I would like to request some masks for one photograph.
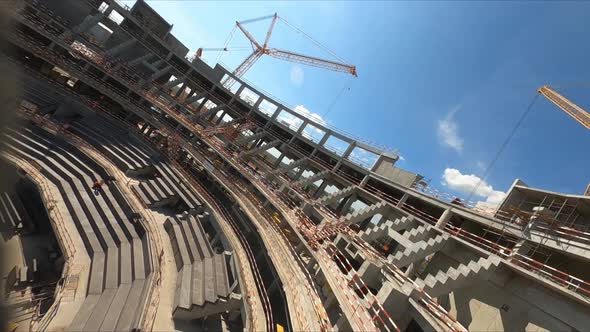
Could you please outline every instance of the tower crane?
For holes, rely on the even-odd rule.
[[[236,21],[236,26],[246,37],[250,41],[253,51],[233,72],[233,77],[229,76],[221,83],[227,88],[231,87],[235,82],[234,77],[238,78],[244,75],[252,66],[256,61],[264,55],[268,55],[275,58],[283,60],[307,65],[331,70],[335,71],[349,73],[357,78],[356,66],[341,62],[333,61],[305,55],[289,51],[269,47],[267,46],[277,21],[280,19],[289,25],[290,24],[276,14],[242,21]],[[266,34],[266,37],[263,43],[259,43],[244,26],[247,24],[260,21],[271,19],[270,26]],[[217,49],[209,49],[199,48],[196,55],[200,57],[204,50],[211,50],[228,51],[227,47]]]
[[[590,129],[590,113],[581,108],[548,86],[544,86],[540,88],[539,87],[538,92],[577,121],[578,122],[588,129]]]

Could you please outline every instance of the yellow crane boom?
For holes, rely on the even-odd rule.
[[[538,93],[544,96],[550,101],[565,112],[572,117],[578,122],[588,129],[590,129],[590,114],[548,86],[544,86],[538,89]]]

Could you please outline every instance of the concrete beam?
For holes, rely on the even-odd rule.
[[[106,56],[111,58],[116,56],[122,53],[127,49],[130,47],[134,46],[137,42],[137,40],[133,38],[131,38],[113,47],[105,52]]]

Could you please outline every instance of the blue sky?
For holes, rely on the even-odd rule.
[[[537,88],[545,84],[559,86],[561,92],[584,108],[590,106],[590,46],[587,42],[590,27],[587,23],[590,3],[536,2],[411,2],[200,2],[155,0],[147,2],[174,26],[172,33],[193,51],[200,47],[222,47],[236,21],[277,13],[312,36],[332,51],[358,67],[359,77],[284,62],[268,57],[261,58],[244,78],[291,105],[301,105],[311,112],[323,115],[330,105],[335,104],[326,117],[328,123],[360,136],[399,149],[404,159],[397,166],[424,175],[435,187],[456,193],[469,192],[474,180],[481,176],[524,110],[535,96]],[[532,186],[571,193],[581,193],[590,180],[590,132],[539,96],[530,113],[478,191],[474,199],[486,201],[509,188],[516,177]],[[301,35],[279,22],[270,41],[270,46],[323,57],[331,57]],[[246,50],[223,54],[221,61],[233,70],[249,54]],[[263,40],[268,20],[247,25],[257,39]],[[229,46],[248,46],[246,38],[237,31]],[[204,59],[213,65],[218,53],[204,54]],[[581,83],[587,83],[585,88],[577,87]]]

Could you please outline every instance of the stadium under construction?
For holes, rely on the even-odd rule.
[[[17,331],[222,331],[467,331],[585,331],[590,325],[590,196],[558,193],[530,187],[517,179],[498,208],[488,209],[432,190],[419,174],[396,167],[396,151],[355,137],[281,103],[218,63],[212,69],[171,34],[172,26],[142,0],[129,8],[114,0],[22,0],[3,5],[13,27],[4,31],[3,61],[18,70],[20,94],[11,117],[2,132],[0,162],[3,186],[0,195],[3,300],[9,310],[10,328]]]

